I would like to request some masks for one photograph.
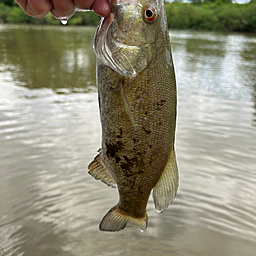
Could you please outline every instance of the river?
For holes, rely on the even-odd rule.
[[[176,140],[177,157],[180,174],[180,185],[176,199],[163,214],[159,214],[155,211],[151,197],[147,208],[149,217],[148,229],[143,233],[131,227],[116,233],[99,232],[98,226],[101,219],[111,207],[117,203],[118,197],[117,190],[109,188],[87,174],[87,166],[96,154],[101,142],[101,135],[95,76],[95,58],[92,47],[95,28],[89,27],[55,26],[57,27],[0,25],[0,256],[8,256],[94,256],[98,255],[111,256],[119,255],[146,256],[152,255],[171,256],[234,256],[254,256],[256,249],[256,34],[179,31],[170,31],[171,41],[178,86],[178,116]]]

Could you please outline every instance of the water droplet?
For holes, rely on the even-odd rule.
[[[146,230],[141,229],[140,228],[140,232],[144,233],[143,232]]]
[[[62,24],[62,25],[66,25],[68,23],[68,19],[65,18],[60,20]]]
[[[86,9],[82,9],[75,6],[75,8],[74,6],[75,11],[85,12],[90,11],[92,10]]]

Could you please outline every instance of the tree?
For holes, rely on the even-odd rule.
[[[9,6],[15,6],[16,4],[16,2],[12,0],[0,0],[0,5],[2,3]]]

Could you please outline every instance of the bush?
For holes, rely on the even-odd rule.
[[[10,12],[8,14],[7,18],[7,22],[12,23],[31,23],[31,20],[32,18],[26,15],[21,8],[17,7],[12,7],[11,9],[10,7]]]
[[[91,11],[87,12],[76,12],[74,16],[74,18],[79,17],[81,20],[81,25],[98,25],[100,20],[100,17],[96,15],[96,14]]]
[[[195,6],[195,13],[194,18],[192,22],[192,28],[196,30],[217,30],[217,26],[218,20],[211,9],[207,7],[203,6]]]
[[[218,15],[218,20],[220,24],[224,27],[224,30],[229,31],[238,31],[243,29],[244,25],[242,21],[242,19],[241,10],[235,6],[230,5],[226,5],[222,7],[223,9]]]
[[[8,6],[3,4],[4,3],[0,3],[0,23],[6,23],[7,21],[7,17],[8,17],[11,10],[11,7]]]
[[[230,31],[245,31],[256,32],[256,3],[254,0],[249,4],[241,4],[223,3],[223,0],[216,0],[215,2],[204,4],[191,4],[178,2],[168,3],[166,5],[166,12],[168,23],[168,27],[174,29],[184,29],[207,30]],[[201,3],[199,0],[196,2]]]
[[[59,25],[60,23],[60,21],[55,18],[49,13],[44,17],[45,23],[45,24],[52,25]]]
[[[192,5],[187,3],[173,2],[175,3],[167,4],[166,5],[166,10],[168,27],[170,28],[177,29],[184,29],[191,28],[192,20],[193,20],[195,15],[195,11]]]
[[[244,30],[247,31],[256,32],[256,1],[244,5],[244,9],[242,13],[242,21],[244,25]]]

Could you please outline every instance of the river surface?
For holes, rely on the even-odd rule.
[[[178,85],[178,116],[176,140],[177,157],[180,174],[180,185],[176,199],[163,214],[156,213],[151,197],[148,204],[149,226],[143,234],[137,229],[129,228],[116,233],[99,232],[98,226],[101,219],[111,207],[117,203],[118,197],[117,190],[109,188],[87,174],[87,166],[96,154],[101,142],[101,133],[95,76],[95,58],[92,47],[95,28],[63,26],[52,27],[0,25],[0,256],[95,256],[100,255],[113,256],[117,255],[146,256],[152,255],[171,256],[220,256],[256,256],[256,34],[224,33],[180,31],[170,31],[172,47]]]

